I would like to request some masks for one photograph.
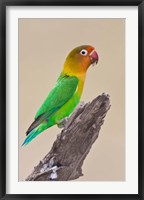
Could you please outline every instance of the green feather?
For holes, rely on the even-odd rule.
[[[69,115],[77,104],[79,100],[79,98],[75,97],[75,93],[78,85],[78,78],[74,76],[61,75],[58,80],[56,84],[49,94],[44,102],[37,112],[35,116],[35,121],[32,123],[27,132],[27,137],[23,143],[22,145],[26,145],[40,133],[49,127],[55,124],[60,120]]]
[[[49,116],[56,111],[70,99],[74,94],[76,90],[78,83],[78,78],[74,76],[65,76],[61,75],[58,80],[55,86],[51,91],[42,105],[37,112],[35,116],[35,119],[41,115],[45,113],[46,114],[42,117],[45,118],[48,116]]]

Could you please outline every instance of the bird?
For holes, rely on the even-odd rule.
[[[57,125],[65,118],[69,116],[80,101],[81,96],[82,94],[87,71],[90,66],[98,63],[99,57],[97,52],[93,46],[89,45],[82,45],[75,48],[71,51],[70,52],[66,58],[61,72],[57,80],[55,85],[52,89],[48,94],[45,100],[36,113],[33,123],[30,126],[26,132],[26,137],[22,145],[26,145],[42,132],[52,126],[57,124]]]

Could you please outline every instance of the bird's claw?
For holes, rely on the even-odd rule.
[[[67,123],[69,118],[67,117],[66,117],[61,120],[57,122],[57,126],[60,128],[64,128]]]

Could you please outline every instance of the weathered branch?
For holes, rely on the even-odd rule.
[[[64,181],[73,180],[78,178],[83,175],[82,172],[82,168],[83,162],[90,150],[92,145],[98,137],[100,129],[104,121],[106,114],[110,107],[110,103],[109,96],[103,93],[103,94],[94,99],[91,103],[82,104],[80,103],[71,116],[65,126],[61,132],[57,137],[56,141],[55,141],[51,150],[50,151],[34,169],[32,173],[26,178],[26,181],[49,181],[53,180],[58,181]]]

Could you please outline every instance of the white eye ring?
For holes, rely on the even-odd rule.
[[[80,52],[80,53],[82,56],[86,56],[88,53],[88,51],[84,49],[83,48]]]

